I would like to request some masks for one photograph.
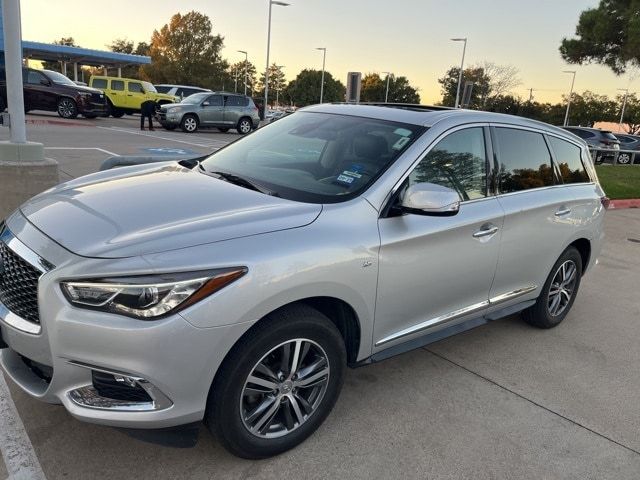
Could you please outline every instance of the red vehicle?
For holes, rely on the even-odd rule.
[[[87,118],[93,118],[107,115],[107,108],[106,97],[102,91],[92,88],[78,85],[64,75],[55,71],[24,68],[23,73],[24,97],[25,111],[36,110],[56,111],[62,118],[75,118],[80,114]],[[4,69],[0,73],[0,111],[4,111],[7,105],[6,79]]]

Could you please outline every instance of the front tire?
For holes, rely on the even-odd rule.
[[[199,124],[198,120],[196,116],[191,114],[186,114],[182,119],[180,126],[183,132],[188,133],[193,133],[197,131]]]
[[[246,117],[244,117],[240,119],[236,128],[239,134],[244,135],[250,133],[253,127],[252,123],[250,119]]]
[[[569,312],[575,300],[580,284],[583,269],[581,255],[575,247],[568,247],[554,265],[535,304],[524,311],[522,316],[525,321],[535,327],[546,329],[555,327],[561,323]]]
[[[57,112],[60,117],[67,119],[73,119],[77,117],[78,113],[76,102],[72,99],[64,97],[58,100],[57,108]]]
[[[346,362],[346,354],[344,342],[339,331],[327,317],[314,309],[303,305],[294,305],[272,313],[239,341],[224,361],[211,388],[205,418],[207,424],[231,453],[244,458],[257,459],[277,455],[298,445],[311,435],[322,423],[332,410],[342,387]]]

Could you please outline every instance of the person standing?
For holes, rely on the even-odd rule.
[[[158,107],[157,103],[153,100],[145,100],[141,105],[141,112],[140,129],[145,130],[144,126],[145,118],[148,118],[149,130],[152,131],[154,130],[153,123],[153,117],[156,112]]]

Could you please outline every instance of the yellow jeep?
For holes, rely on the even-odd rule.
[[[175,103],[180,101],[180,98],[172,95],[158,93],[153,85],[149,82],[135,79],[127,78],[103,76],[92,76],[89,82],[89,86],[102,90],[105,94],[107,98],[109,109],[109,114],[117,118],[121,117],[125,114],[140,113],[142,102],[149,100],[154,100],[160,105],[168,103]]]

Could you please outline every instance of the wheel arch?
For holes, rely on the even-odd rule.
[[[579,238],[571,243],[568,247],[573,247],[577,249],[580,254],[582,262],[582,271],[583,276],[589,264],[591,256],[591,242],[586,238]]]

